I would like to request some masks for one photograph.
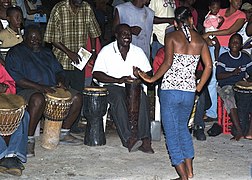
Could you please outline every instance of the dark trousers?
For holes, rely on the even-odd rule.
[[[108,101],[110,105],[110,112],[113,120],[117,128],[118,133],[123,145],[127,147],[127,141],[131,135],[131,131],[129,123],[127,108],[126,101],[126,92],[124,87],[117,86],[113,85],[108,85],[110,86],[104,86],[108,89],[109,93],[108,97]],[[140,105],[139,113],[138,126],[138,138],[141,139],[146,137],[150,138],[150,118],[149,113],[148,100],[146,94],[142,91],[141,90]]]
[[[237,108],[238,115],[241,127],[243,134],[243,135],[247,135],[250,125],[249,115],[252,111],[252,94],[248,93],[245,93],[235,92],[235,96]]]
[[[204,113],[205,113],[205,109],[206,95],[205,96],[207,88],[204,88],[201,93],[200,92],[199,98],[197,102],[196,110],[194,120],[194,126],[202,126],[200,127],[205,128],[205,123],[203,119]]]
[[[85,75],[84,68],[81,72],[80,70],[75,68],[74,70],[65,70],[66,76],[66,84],[68,88],[69,86],[74,89],[82,93],[83,89],[84,89],[85,77],[84,77]]]

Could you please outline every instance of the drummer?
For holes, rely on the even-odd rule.
[[[238,140],[239,142],[240,138],[248,136],[242,127],[242,123],[238,117],[236,100],[235,99],[233,87],[238,81],[242,81],[246,76],[246,74],[251,75],[252,73],[252,62],[249,56],[241,51],[242,45],[243,44],[241,35],[235,34],[230,37],[229,44],[229,51],[221,55],[218,60],[216,72],[216,76],[218,83],[217,91],[219,95],[224,102],[224,105],[232,121],[233,125],[231,133],[234,137],[230,139]],[[251,136],[252,134],[250,134],[250,138]]]
[[[29,116],[28,112],[25,112],[24,116],[21,121],[17,129],[14,133],[9,136],[0,136],[0,172],[2,173],[6,173],[17,176],[21,176],[24,169],[24,165],[21,163],[25,163],[27,160],[26,154],[27,140],[28,134]],[[10,76],[2,65],[0,63],[0,93],[12,94],[16,94],[16,89],[14,80]]]
[[[128,79],[136,78],[133,74],[133,66],[139,67],[141,69],[146,72],[151,71],[151,67],[147,58],[142,49],[138,47],[131,44],[132,36],[131,31],[129,25],[125,24],[119,24],[116,28],[115,36],[116,40],[103,48],[98,55],[93,70],[93,77],[100,82],[100,84],[107,88],[109,92],[108,99],[110,106],[111,111],[110,111],[118,131],[119,136],[121,139],[123,146],[127,147],[129,152],[132,152],[138,150],[142,151],[146,153],[154,153],[154,152],[151,146],[150,129],[150,121],[149,112],[147,108],[147,98],[146,94],[142,92],[140,106],[138,124],[138,137],[133,137],[131,131],[130,126],[128,120],[128,114],[126,106],[126,97],[125,93],[124,84]]]
[[[42,35],[40,30],[38,26],[34,25],[31,25],[26,27],[24,35],[24,41],[21,43],[11,48],[10,49],[6,57],[6,68],[9,73],[13,78],[17,85],[17,94],[22,95],[28,103],[28,111],[30,115],[30,120],[28,136],[28,144],[27,153],[28,157],[35,156],[34,148],[35,146],[35,142],[34,135],[37,125],[41,118],[45,108],[45,99],[43,93],[53,93],[54,91],[51,87],[59,86],[60,87],[65,88],[64,70],[53,54],[52,51],[46,48],[42,47]],[[73,104],[72,104],[68,115],[64,121],[62,126],[60,138],[60,144],[73,145],[80,145],[84,143],[70,134],[70,129],[72,125],[79,116],[82,104],[82,95],[71,89]]]

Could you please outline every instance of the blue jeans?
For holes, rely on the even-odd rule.
[[[7,155],[11,154],[15,154],[22,162],[26,162],[27,160],[26,153],[27,155],[27,148],[28,136],[29,118],[30,120],[29,115],[27,111],[25,111],[25,113],[17,129],[11,136],[9,143],[9,145],[7,146],[4,139],[0,135],[0,159],[1,159]]]
[[[194,103],[195,92],[189,92],[177,90],[160,90],[160,99],[161,115],[162,123],[164,128],[166,139],[166,144],[171,161],[172,165],[176,166],[184,162],[185,159],[192,158],[194,157],[194,149],[191,135],[187,125]]]
[[[211,107],[207,110],[206,111],[206,115],[209,117],[213,118],[217,118],[217,87],[216,70],[216,66],[214,65],[215,63],[214,48],[213,46],[209,46],[209,49],[213,63],[214,66],[213,67],[212,73],[210,81],[208,85],[208,89],[210,97],[212,103]],[[219,56],[224,53],[228,51],[228,48],[226,47],[222,47],[221,45]]]

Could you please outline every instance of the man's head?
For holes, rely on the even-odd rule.
[[[29,47],[35,52],[39,52],[40,50],[40,49],[42,42],[42,34],[39,27],[35,25],[30,25],[25,28],[24,40],[25,44]]]
[[[83,2],[83,0],[69,0],[71,6],[75,8],[81,7]]]
[[[11,0],[0,0],[0,6],[4,7],[6,9],[11,6]]]
[[[252,14],[252,5],[249,3],[245,3],[241,6],[241,10],[246,14],[246,18],[249,19],[250,19],[250,18]]]
[[[117,40],[118,44],[118,45],[122,46],[127,47],[129,46],[132,40],[132,35],[130,27],[128,24],[120,24],[116,26],[115,31],[115,36]]]
[[[20,28],[23,21],[23,16],[21,8],[17,6],[13,7],[9,7],[6,12],[7,21],[9,22],[9,26],[13,29],[16,30],[14,29]]]
[[[233,34],[230,38],[229,40],[229,44],[230,52],[233,53],[237,53],[241,50],[243,42],[242,36],[240,34],[236,33],[237,34]]]

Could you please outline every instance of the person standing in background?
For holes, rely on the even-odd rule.
[[[101,35],[101,31],[92,9],[88,3],[82,0],[65,0],[56,4],[52,10],[47,26],[44,38],[45,41],[53,44],[53,51],[56,57],[62,65],[66,73],[66,85],[80,92],[83,90],[85,77],[84,76],[84,70],[81,71],[70,64],[73,62],[79,65],[79,57],[77,53],[81,47],[86,48],[87,44],[88,37],[90,37],[91,43],[91,49],[92,57],[89,59],[96,59],[97,54],[96,51],[96,46],[95,39]],[[84,131],[77,127],[78,126],[79,119],[72,128],[70,132],[76,132],[76,133]]]
[[[145,53],[148,59],[150,59],[150,44],[151,34],[153,29],[154,11],[150,9],[150,8],[145,5],[149,3],[149,0],[134,0],[131,2],[127,2],[119,5],[115,7],[114,19],[113,26],[113,30],[119,24],[123,24],[123,23],[127,24],[131,27],[132,35],[132,44],[133,44],[141,48]]]
[[[165,31],[167,27],[168,26],[173,25],[174,17],[174,11],[176,7],[175,0],[168,0],[162,1],[164,0],[151,0],[150,3],[149,7],[155,12],[155,16],[154,19],[155,19],[153,27],[152,39],[152,43],[151,45],[152,49],[151,56],[152,54],[152,59],[154,59],[158,50],[162,47],[164,46]],[[164,18],[167,22],[168,23],[163,23]],[[160,23],[158,25],[158,22],[162,22]]]

